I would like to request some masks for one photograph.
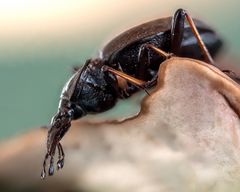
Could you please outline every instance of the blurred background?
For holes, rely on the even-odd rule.
[[[48,124],[52,116],[57,111],[58,100],[62,87],[71,74],[71,67],[75,65],[79,65],[84,63],[86,59],[94,57],[98,54],[98,50],[113,37],[131,27],[156,18],[173,15],[177,8],[182,8],[187,9],[192,16],[203,20],[214,28],[222,37],[226,44],[228,54],[233,57],[237,57],[240,50],[239,0],[220,1],[216,0],[209,1],[205,0],[197,1],[184,0],[180,1],[140,0],[125,1],[97,0],[78,1],[56,0],[49,1],[45,0],[38,1],[34,0],[0,0],[0,85],[1,89],[0,104],[0,117],[1,121],[0,132],[0,141],[39,126]],[[111,113],[112,116],[121,116],[123,111],[125,113],[135,113],[139,108],[127,103],[138,103],[139,100],[134,98],[127,101],[121,102]]]

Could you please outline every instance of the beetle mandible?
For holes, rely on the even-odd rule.
[[[194,21],[184,9],[178,9],[175,13],[173,17],[162,18],[139,25],[119,35],[104,47],[101,52],[99,58],[87,60],[84,66],[80,69],[76,70],[76,72],[69,80],[64,87],[61,94],[57,113],[52,118],[48,132],[47,143],[47,152],[44,159],[43,168],[41,175],[42,179],[46,177],[46,166],[48,158],[50,158],[50,163],[48,171],[49,176],[54,174],[54,155],[57,148],[58,154],[57,169],[63,168],[64,162],[64,153],[60,141],[71,126],[71,121],[82,117],[88,114],[100,113],[113,107],[119,98],[126,98],[130,96],[140,88],[145,89],[153,87],[157,81],[157,74],[160,64],[167,58],[171,57],[172,54],[183,57],[188,57],[205,61],[210,64],[214,64],[212,57],[218,52],[222,44],[222,42],[215,32],[201,21],[194,19]]]

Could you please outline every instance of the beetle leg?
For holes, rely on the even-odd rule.
[[[137,87],[141,88],[142,89],[149,95],[148,91],[147,91],[145,86],[146,82],[131,76],[126,74],[127,73],[124,73],[120,71],[114,69],[108,66],[104,65],[103,68],[104,71],[108,71],[124,79]]]
[[[170,53],[168,53],[159,48],[158,48],[155,46],[151,44],[144,44],[142,47],[145,49],[151,49],[161,56],[165,58],[163,59],[167,59],[171,58],[174,54]]]
[[[183,37],[184,30],[184,26],[185,18],[189,25],[195,37],[204,57],[207,63],[214,64],[212,57],[209,52],[201,38],[199,33],[191,17],[187,12],[187,11],[182,9],[178,9],[175,13],[173,19],[172,18],[171,37],[171,47],[173,51],[174,54],[177,54],[179,51]]]
[[[151,44],[145,44],[140,47],[138,57],[138,62],[140,63],[139,76],[141,79],[145,77],[146,75],[146,73],[147,67],[150,63],[149,59],[150,49],[156,53],[158,54],[165,59],[168,59],[172,57],[173,55],[172,53],[168,53],[155,46]],[[145,88],[149,88],[156,84],[158,76],[158,73],[156,73],[151,80],[145,83]]]
[[[174,55],[171,53],[167,53],[164,51],[158,48],[154,45],[150,44],[144,44],[140,47],[138,55],[138,61],[140,64],[140,68],[138,72],[137,77],[141,79],[144,79],[146,75],[146,71],[148,68],[149,63],[150,65],[150,48],[158,54],[165,59],[168,59]]]
[[[142,64],[146,64],[148,62],[147,60],[149,59],[148,54],[149,56],[149,51],[150,49],[154,51],[156,53],[163,57],[165,59],[169,59],[173,56],[175,55],[172,53],[168,53],[159,48],[158,48],[155,46],[151,44],[145,44],[141,46],[140,51],[138,57],[139,61],[141,59],[140,57],[148,56],[142,59],[146,60],[144,61],[146,62]],[[149,88],[156,84],[158,77],[158,73],[156,73],[152,79],[144,84],[145,89],[146,88]],[[145,54],[147,53],[148,55]]]
[[[140,63],[139,67],[139,71],[138,69],[136,76],[140,79],[146,80],[144,79],[148,78],[146,76],[146,72],[150,63],[150,54],[149,49],[146,49],[145,44],[141,46],[139,50],[138,57],[138,63]]]
[[[117,76],[118,85],[120,89],[119,90],[121,97],[122,98],[126,98],[130,96],[130,94],[128,92],[128,86],[129,88],[128,83],[129,82],[121,77]]]
[[[62,147],[60,143],[58,143],[57,148],[58,146],[59,158],[58,156],[59,159],[57,163],[57,170],[62,169],[64,165],[64,157],[65,155],[63,151]]]
[[[57,170],[61,169],[61,163],[60,163],[62,159],[62,154],[59,143],[58,143],[57,147],[58,151],[58,159],[57,166]]]

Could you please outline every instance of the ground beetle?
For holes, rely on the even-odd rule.
[[[205,61],[210,64],[214,64],[212,58],[219,50],[222,44],[220,39],[215,32],[199,20],[192,20],[188,13],[183,8],[176,11],[173,17],[158,19],[135,27],[121,34],[104,47],[99,57],[100,58],[87,60],[84,66],[73,75],[66,84],[62,91],[57,114],[53,117],[48,131],[47,146],[47,152],[44,159],[43,168],[41,175],[42,179],[46,177],[46,162],[50,156],[50,162],[48,172],[49,176],[54,174],[54,157],[56,149],[58,149],[58,156],[57,169],[62,169],[64,162],[64,153],[60,141],[71,126],[71,121],[79,118],[91,113],[99,113],[108,110],[114,106],[118,98],[126,98],[130,96],[140,88],[145,89],[150,88],[156,84],[158,68],[161,63],[167,58],[171,57],[172,54],[183,57],[188,57]]]

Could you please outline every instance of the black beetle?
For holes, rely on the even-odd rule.
[[[158,19],[135,27],[121,34],[104,47],[99,58],[95,59],[87,60],[84,66],[75,73],[69,80],[64,87],[61,95],[57,113],[52,119],[50,127],[48,131],[47,146],[47,152],[44,161],[41,175],[42,179],[46,177],[46,161],[50,156],[50,163],[48,171],[49,176],[54,174],[54,157],[56,149],[58,149],[58,155],[57,169],[62,168],[64,163],[64,153],[60,141],[68,130],[71,125],[71,121],[90,113],[99,113],[107,110],[113,107],[119,98],[125,98],[137,91],[136,87],[145,89],[150,88],[156,84],[157,74],[161,62],[173,54],[178,56],[187,57],[203,60],[213,65],[212,57],[219,51],[222,44],[220,38],[216,35],[214,31],[198,20],[193,20],[184,9],[178,9],[173,17]],[[186,19],[188,25],[184,24]],[[168,52],[172,54],[164,53]]]

